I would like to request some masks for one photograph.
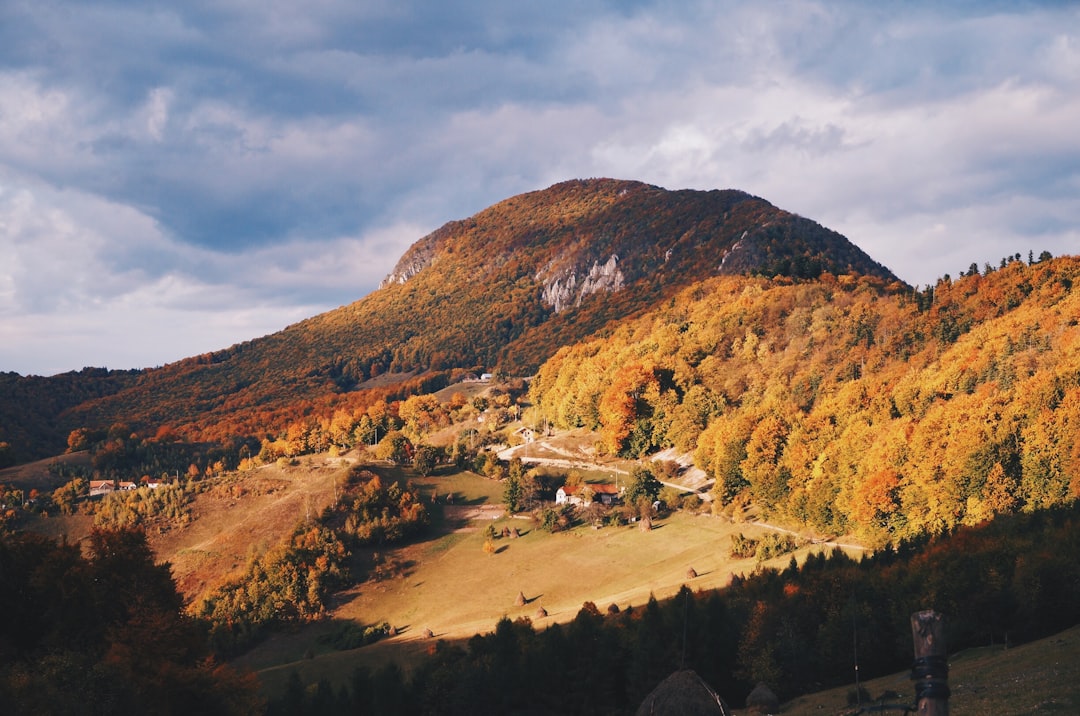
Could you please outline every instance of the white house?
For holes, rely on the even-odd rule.
[[[110,494],[116,489],[113,480],[91,480],[89,483],[89,493],[90,497]]]
[[[589,491],[592,496],[590,502],[599,502],[606,506],[614,504],[619,501],[621,492],[615,485],[607,484],[583,484],[585,485],[563,486],[556,493],[556,504],[569,504],[579,506],[587,506],[586,496]]]

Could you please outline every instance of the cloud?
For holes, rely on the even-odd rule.
[[[1072,252],[1080,216],[1080,70],[1080,10],[1068,4],[789,2],[749,4],[720,0],[685,4],[556,0],[542,5],[478,0],[450,5],[410,2],[204,0],[168,8],[130,2],[0,5],[0,310],[0,329],[20,338],[0,349],[0,367],[39,372],[101,362],[115,366],[156,364],[260,335],[303,317],[361,297],[377,285],[408,244],[447,221],[470,215],[501,199],[576,176],[615,176],[677,188],[740,188],[839,230],[910,282],[919,284],[1014,252]],[[147,339],[136,350],[114,325]]]
[[[0,270],[0,366],[31,366],[23,372],[50,374],[92,365],[119,368],[153,366],[279,330],[291,323],[360,297],[385,276],[391,264],[386,258],[399,256],[426,228],[407,224],[376,228],[363,235],[300,240],[243,253],[220,252],[171,239],[153,219],[133,209],[71,190],[55,190],[47,185],[8,175],[0,178],[0,254],[9,257]]]

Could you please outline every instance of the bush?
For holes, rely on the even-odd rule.
[[[741,533],[731,536],[731,545],[729,549],[729,556],[734,559],[744,559],[753,557],[757,553],[758,545],[758,540],[746,537]]]
[[[355,623],[349,623],[344,625],[332,634],[322,637],[320,640],[331,645],[335,650],[349,650],[375,643],[389,634],[391,630],[389,623],[384,622],[376,625],[370,625],[365,627]]]
[[[554,507],[548,506],[543,508],[537,517],[537,521],[540,527],[550,532],[555,532],[567,529],[572,525],[572,509],[568,504],[561,507]]]
[[[758,543],[756,556],[758,561],[761,562],[793,551],[798,548],[800,541],[794,536],[782,533],[773,532],[764,535]]]

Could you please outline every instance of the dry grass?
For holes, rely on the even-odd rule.
[[[91,460],[89,453],[85,451],[75,453],[65,454],[43,460],[18,465],[0,470],[0,484],[9,484],[28,492],[32,489],[37,489],[42,492],[54,490],[66,483],[67,479],[58,477],[49,471],[50,466],[54,464],[84,467],[89,467]]]
[[[950,656],[949,684],[952,692],[948,708],[952,716],[1019,716],[1023,714],[1080,714],[1080,626],[1054,636],[1007,650],[1001,647],[989,647],[969,650]],[[854,687],[843,687],[799,698],[784,706],[781,713],[833,715],[854,713],[855,709],[846,706],[849,691]],[[912,704],[915,692],[906,672],[868,681],[863,684],[873,699],[890,690],[901,697],[887,699],[888,703]]]
[[[580,527],[553,535],[535,528],[530,520],[507,517],[497,505],[502,486],[468,472],[413,481],[426,491],[437,489],[439,495],[455,494],[454,510],[438,509],[430,540],[388,551],[383,556],[401,567],[397,577],[382,581],[369,581],[341,594],[331,620],[274,637],[238,661],[240,665],[257,670],[273,694],[293,668],[305,678],[344,680],[356,665],[375,666],[389,659],[408,667],[433,644],[423,633],[429,629],[438,639],[457,640],[493,630],[500,617],[529,617],[537,628],[571,620],[587,600],[604,610],[612,602],[622,608],[646,603],[651,594],[660,599],[673,596],[687,580],[687,569],[693,567],[699,575],[688,584],[695,590],[726,586],[733,573],[746,573],[758,567],[753,560],[732,561],[726,556],[731,534],[741,532],[758,537],[762,528],[701,515],[677,514],[658,522],[650,533],[633,526],[597,528]],[[399,629],[399,636],[359,649],[338,653],[321,639],[349,621],[370,624],[386,622]],[[497,538],[495,555],[484,553],[485,528],[490,522],[500,534],[504,526],[520,530],[520,538]],[[541,605],[549,612],[545,619],[535,618]],[[470,513],[475,519],[465,523],[454,520]],[[522,607],[515,603],[519,592],[528,600]],[[772,566],[786,566],[789,555]]]
[[[191,508],[192,521],[185,525],[152,525],[147,529],[148,541],[158,560],[170,563],[179,590],[189,602],[244,567],[251,556],[261,553],[291,533],[300,520],[315,514],[332,501],[335,483],[345,476],[354,459],[321,457],[300,458],[296,466],[284,467],[269,465],[248,472],[202,481]],[[82,541],[92,529],[93,518],[83,514],[68,516],[33,517],[20,524],[21,528],[74,542]],[[23,479],[46,479],[25,471]]]
[[[194,520],[188,525],[159,533],[150,531],[149,541],[158,558],[171,563],[178,588],[189,601],[244,569],[249,559],[264,552],[290,534],[301,520],[316,515],[333,500],[334,485],[344,479],[352,463],[348,458],[301,458],[299,465],[282,468],[274,464],[261,467],[246,474],[235,474],[204,483],[205,490],[196,496],[192,509]]]

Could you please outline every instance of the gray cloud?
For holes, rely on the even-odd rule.
[[[119,368],[158,364],[270,332],[307,315],[360,298],[374,287],[409,243],[448,220],[464,217],[513,194],[581,175],[634,178],[673,188],[741,188],[839,230],[910,282],[918,284],[1020,251],[1073,253],[1080,221],[1080,9],[1060,3],[937,3],[705,2],[676,5],[654,2],[457,3],[229,0],[156,8],[133,2],[8,3],[0,7],[0,335],[0,369],[45,373],[102,363]]]

